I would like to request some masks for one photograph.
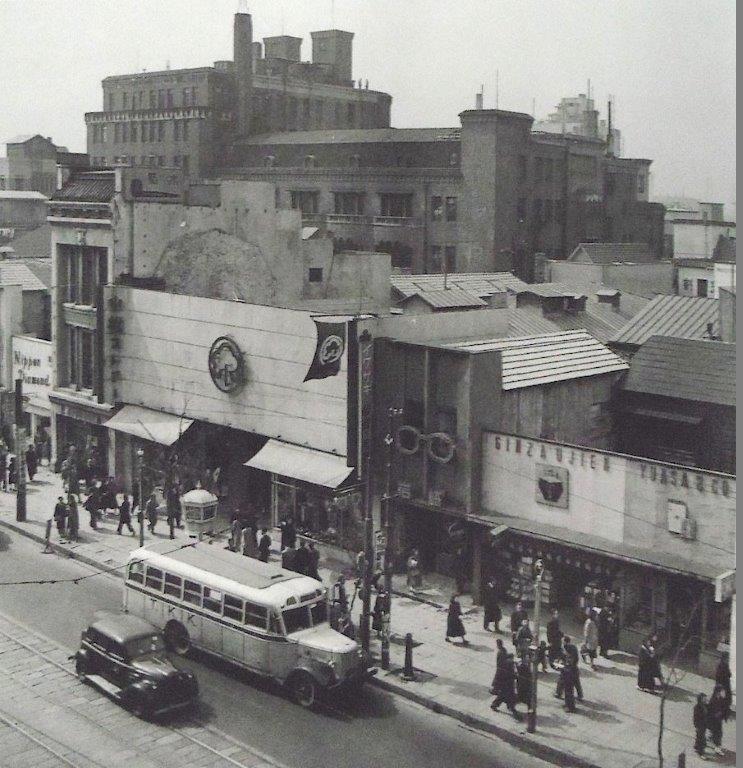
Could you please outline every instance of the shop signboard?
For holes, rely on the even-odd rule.
[[[51,390],[52,355],[52,342],[46,340],[25,336],[14,336],[12,340],[13,362],[13,378],[22,377],[24,398],[32,405],[49,410],[49,394]]]

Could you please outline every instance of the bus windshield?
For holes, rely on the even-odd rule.
[[[287,634],[289,634],[321,624],[327,620],[327,609],[325,599],[312,604],[283,610],[283,615]]]

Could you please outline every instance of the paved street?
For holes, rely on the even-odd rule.
[[[400,768],[442,767],[458,764],[477,767],[509,766],[537,767],[546,764],[488,735],[473,732],[450,719],[432,713],[412,703],[372,688],[366,689],[363,701],[345,702],[343,708],[307,712],[299,709],[272,686],[245,678],[234,670],[201,660],[189,659],[182,663],[197,673],[203,698],[199,724],[194,729],[176,724],[174,732],[157,725],[143,724],[93,690],[55,670],[55,686],[45,685],[44,695],[53,696],[45,706],[57,706],[52,720],[68,724],[59,730],[73,729],[74,719],[100,709],[101,716],[93,718],[118,756],[134,751],[143,762],[126,762],[127,767],[174,764],[167,761],[172,750],[150,755],[150,747],[164,737],[203,732],[205,725],[217,727],[221,732],[288,766],[370,768],[389,763],[391,754]],[[76,584],[4,587],[0,593],[0,610],[71,650],[76,646],[81,630],[96,610],[118,606],[121,594],[121,581],[109,576],[99,576]],[[19,536],[2,532],[0,536],[0,581],[69,578],[91,573],[87,566],[52,555],[41,555],[39,545]],[[47,675],[38,675],[43,663],[21,652],[21,669],[46,681]],[[33,724],[46,723],[41,704],[38,709],[24,707]],[[177,764],[182,766],[221,765],[212,752],[211,757]],[[0,646],[0,669],[7,665],[6,654],[11,651],[15,660],[20,651]],[[54,651],[56,660],[66,665],[66,651]],[[244,765],[261,765],[261,760],[254,754]],[[224,738],[209,732],[208,743]],[[3,768],[16,768],[17,764],[0,762]],[[22,762],[17,767],[38,765],[34,762]],[[20,738],[17,734],[7,734],[7,740]],[[105,764],[116,766],[113,755]]]

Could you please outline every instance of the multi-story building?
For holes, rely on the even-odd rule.
[[[88,157],[83,153],[72,153],[65,147],[55,145],[51,138],[37,134],[17,136],[6,142],[7,162],[7,168],[0,173],[0,190],[35,191],[48,196],[53,192],[56,186],[56,168],[59,163],[80,168],[88,167]]]
[[[234,40],[233,61],[215,61],[215,66],[120,75],[103,79],[103,110],[86,114],[88,150],[94,166],[118,164],[182,167],[191,177],[203,177],[213,172],[216,166],[227,164],[235,137],[279,131],[346,128],[377,128],[389,126],[391,97],[352,80],[352,33],[340,30],[312,31],[312,62],[301,61],[301,38],[285,36],[265,38],[262,44],[253,40],[251,15],[239,12],[234,18]]]
[[[531,115],[500,110],[468,110],[460,114],[461,126],[455,128],[320,130],[247,137],[235,143],[236,164],[221,173],[275,183],[279,205],[300,209],[306,222],[323,226],[331,232],[339,249],[358,248],[390,252],[394,267],[415,272],[514,270],[527,280],[533,278],[533,254],[540,252],[554,258],[564,258],[581,242],[646,242],[659,259],[662,253],[663,207],[648,202],[649,160],[617,158],[607,154],[605,142],[594,138],[533,132]]]

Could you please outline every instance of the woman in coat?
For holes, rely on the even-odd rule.
[[[724,720],[728,721],[732,699],[731,680],[731,671],[729,665],[729,654],[725,652],[722,655],[715,672],[715,683],[723,688],[725,696],[725,703]]]
[[[695,731],[695,738],[694,749],[700,757],[705,758],[707,719],[707,710],[706,695],[703,693],[699,693],[697,698],[697,702],[693,710],[693,723]]]
[[[85,501],[83,505],[86,510],[89,514],[89,524],[92,529],[97,529],[98,517],[100,506],[100,489],[93,487],[92,491]]]
[[[638,668],[637,685],[638,689],[647,692],[655,692],[655,675],[658,665],[655,656],[655,650],[652,644],[651,638],[647,638],[641,645],[638,656]]]
[[[498,664],[493,682],[492,692],[496,695],[490,706],[492,710],[497,711],[501,703],[505,703],[508,708],[516,719],[520,719],[520,716],[515,707],[516,699],[515,683],[516,681],[515,666],[513,654],[507,653],[502,662]]]
[[[67,520],[68,536],[70,540],[77,541],[79,529],[79,510],[77,497],[73,494],[69,492],[67,499]]]
[[[465,637],[465,630],[461,618],[462,612],[460,603],[457,599],[456,595],[452,595],[448,608],[447,625],[445,641],[450,643],[452,637],[456,638],[458,637],[462,639],[462,644],[467,646],[468,642]]]
[[[590,610],[584,624],[584,642],[582,652],[583,658],[588,657],[590,661],[591,668],[595,670],[595,663],[599,641],[599,636],[598,627],[594,619],[594,613]]]
[[[724,690],[721,685],[716,685],[707,705],[707,727],[710,733],[711,740],[714,746],[714,750],[717,755],[723,755],[724,751],[721,746],[723,726],[726,708],[726,699]]]
[[[489,579],[486,583],[483,592],[483,602],[484,610],[483,627],[487,632],[491,623],[495,625],[494,630],[497,634],[499,631],[499,624],[502,617],[502,613],[498,601],[497,588],[493,579]]]

